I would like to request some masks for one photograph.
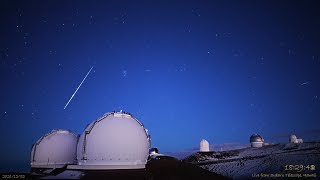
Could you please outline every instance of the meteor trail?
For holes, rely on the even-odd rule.
[[[75,94],[76,94],[78,90],[81,86],[82,84],[85,80],[91,71],[93,67],[93,65],[91,68],[84,78],[80,84],[71,97],[65,106],[64,109],[66,109],[66,108],[70,102],[73,98]]]

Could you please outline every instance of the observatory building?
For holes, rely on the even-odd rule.
[[[289,141],[291,143],[303,143],[303,139],[299,138],[299,140],[296,136],[296,134],[295,136],[294,134],[290,136]]]
[[[202,152],[209,152],[209,142],[207,140],[203,139],[200,141],[200,147],[199,151]]]
[[[251,147],[256,147],[254,148],[262,147],[264,143],[264,141],[263,137],[258,134],[253,134],[250,138]]]
[[[151,140],[147,130],[138,120],[129,113],[119,112],[110,112],[94,121],[88,125],[80,136],[66,130],[54,130],[40,138],[32,147],[31,158],[31,168],[32,172],[47,174],[59,168],[73,171],[82,170],[106,170],[110,169],[114,170],[129,169],[144,169],[148,159]]]
[[[59,130],[53,130],[43,136],[32,146],[31,157],[31,168],[53,168],[62,167],[68,164],[72,164],[76,163],[76,148],[78,139],[78,135],[75,134],[70,131],[58,129]]]
[[[151,148],[149,151],[149,153],[150,155],[159,154],[159,152],[158,148]]]
[[[158,148],[154,147],[150,149],[149,152],[149,159],[153,159],[158,158],[158,159],[165,156],[165,155],[159,153],[159,152]]]
[[[149,154],[150,144],[150,137],[147,131],[142,124],[135,118],[131,114],[119,112],[114,112],[107,114],[88,125],[80,137],[77,147],[77,157],[78,165],[85,169],[135,169],[144,168]]]

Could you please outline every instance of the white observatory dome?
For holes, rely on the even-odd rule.
[[[262,147],[264,143],[264,141],[263,137],[258,134],[253,134],[250,138],[251,147]]]
[[[203,139],[200,141],[200,152],[209,152],[209,142],[207,140]]]
[[[293,143],[298,143],[298,139],[297,139],[296,135],[291,135],[289,139],[290,142]]]
[[[144,169],[149,154],[150,142],[150,137],[147,132],[147,131],[141,123],[129,113],[115,112],[107,114],[88,125],[80,137],[77,147],[77,155],[78,165],[82,167],[82,169]]]
[[[66,164],[76,164],[76,150],[78,138],[79,136],[67,130],[62,130],[53,130],[40,138],[35,144],[33,144],[31,155],[31,168],[50,168],[62,166]]]

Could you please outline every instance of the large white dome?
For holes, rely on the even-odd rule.
[[[86,169],[123,169],[144,168],[149,154],[150,142],[150,138],[144,126],[135,118],[131,114],[119,112],[113,112],[107,114],[88,125],[85,130],[80,136],[77,147],[77,155],[78,165],[80,165]]]
[[[31,155],[31,166],[37,168],[45,168],[58,167],[59,165],[72,164],[76,164],[76,151],[78,136],[70,131],[66,130],[62,130],[53,130],[40,138],[35,144],[33,144]]]

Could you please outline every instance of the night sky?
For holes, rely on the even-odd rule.
[[[1,85],[0,102],[0,140],[1,150],[0,171],[29,171],[31,145],[43,135],[53,129],[67,129],[79,134],[83,131],[86,125],[108,112],[123,110],[132,114],[145,125],[152,137],[152,146],[158,147],[161,152],[171,152],[197,147],[203,137],[212,144],[235,143],[247,144],[252,133],[260,133],[267,142],[288,142],[288,135],[293,133],[307,141],[320,140],[320,6],[314,1],[134,1],[86,1],[20,1],[0,0],[0,81]],[[93,69],[66,108],[63,108],[93,65]]]

